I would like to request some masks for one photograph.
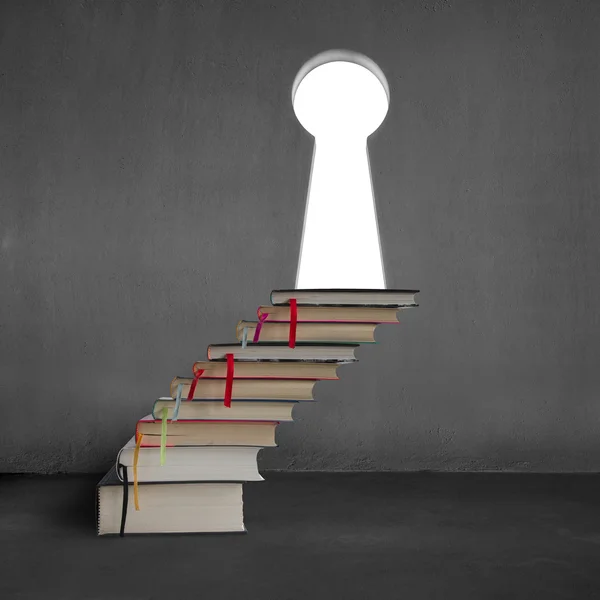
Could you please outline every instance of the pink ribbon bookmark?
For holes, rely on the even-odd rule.
[[[263,324],[266,320],[268,317],[268,313],[266,313],[258,316],[259,321],[258,322],[255,330],[253,339],[253,343],[257,343],[259,340]]]

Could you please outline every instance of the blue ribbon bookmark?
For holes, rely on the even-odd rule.
[[[181,403],[183,384],[179,382],[177,389],[177,391],[175,405],[171,421],[177,421]]]

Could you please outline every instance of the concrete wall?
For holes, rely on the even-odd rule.
[[[236,321],[252,317],[273,288],[294,286],[313,141],[295,120],[289,96],[292,79],[305,60],[325,49],[343,47],[365,53],[379,64],[390,82],[392,100],[387,119],[371,141],[371,159],[389,287],[420,287],[421,308],[404,313],[401,327],[378,330],[379,345],[360,350],[360,364],[342,369],[342,381],[317,384],[317,404],[298,407],[296,424],[280,426],[278,448],[262,452],[262,468],[317,469],[505,469],[556,471],[600,470],[600,311],[598,170],[600,163],[600,3],[591,1],[368,1],[42,2],[0,2],[0,238],[1,242],[0,389],[2,402],[0,471],[102,471],[175,374],[188,374],[209,343],[233,341]]]

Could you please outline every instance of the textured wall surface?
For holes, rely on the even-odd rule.
[[[207,344],[233,341],[236,320],[252,317],[271,289],[294,286],[313,142],[295,119],[289,96],[294,76],[303,63],[321,50],[343,47],[365,53],[381,66],[392,88],[387,119],[370,141],[370,155],[389,287],[419,287],[421,308],[403,313],[401,326],[378,329],[378,346],[361,348],[359,365],[341,368],[342,381],[317,384],[317,403],[296,408],[297,422],[279,427],[279,448],[262,451],[262,468],[317,469],[499,469],[553,471],[600,470],[599,178],[600,152],[600,3],[592,1],[360,1],[48,2],[0,2],[0,390],[2,402],[0,471],[99,471],[107,467],[156,397],[167,393],[172,376],[189,374],[192,361],[204,358]]]

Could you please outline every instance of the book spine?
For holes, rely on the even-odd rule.
[[[97,485],[96,490],[96,526],[97,534],[99,537],[100,533],[100,493],[101,487]]]

